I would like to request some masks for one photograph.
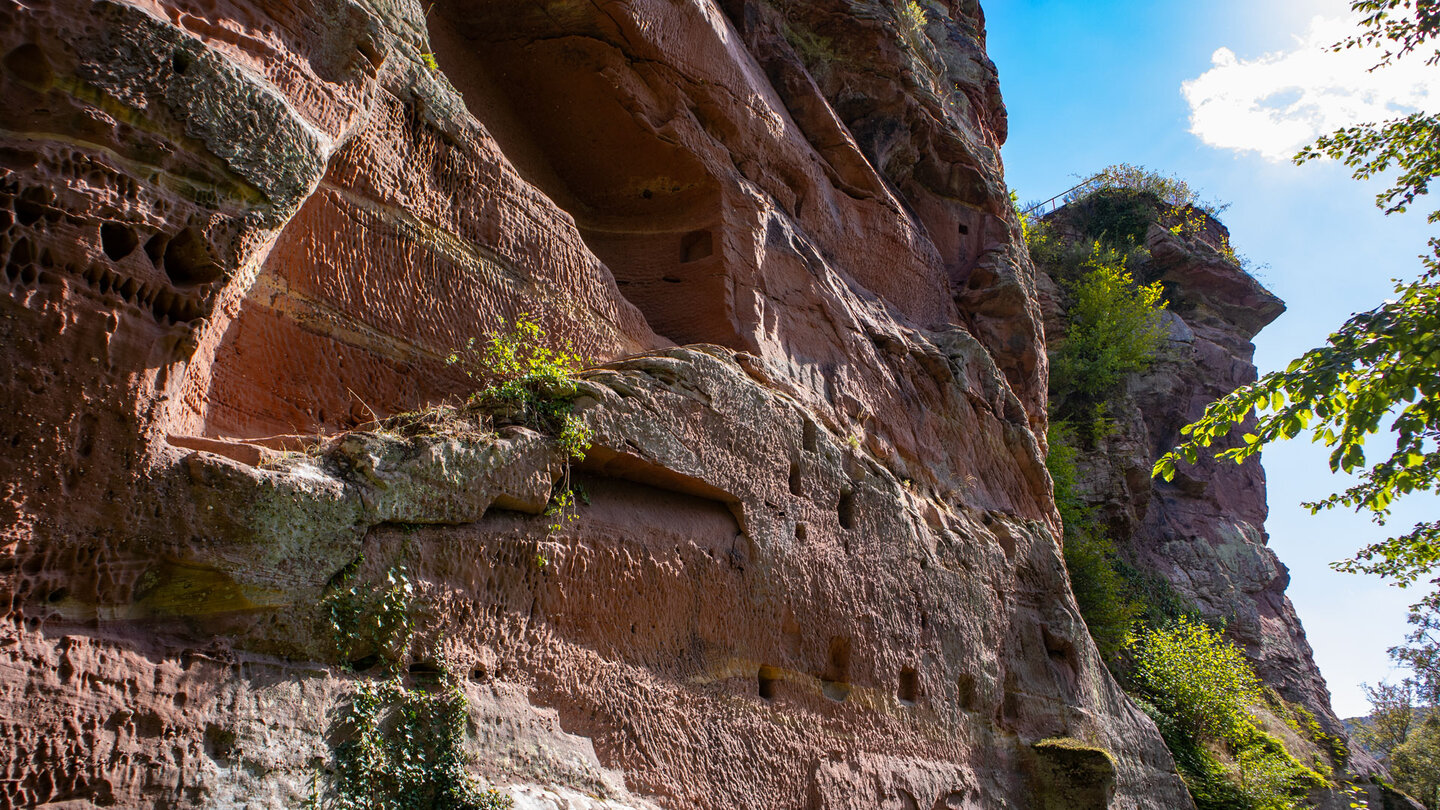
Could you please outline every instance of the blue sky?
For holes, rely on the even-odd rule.
[[[1381,185],[1358,183],[1337,163],[1294,165],[1281,157],[1294,150],[1288,137],[1373,112],[1393,100],[1398,111],[1440,102],[1440,70],[1404,65],[1391,74],[1363,75],[1315,46],[1348,29],[1348,1],[1222,0],[1205,4],[1124,0],[991,0],[986,3],[990,56],[997,62],[1011,128],[1003,154],[1009,183],[1024,200],[1046,199],[1108,164],[1127,162],[1178,175],[1200,189],[1203,196],[1232,203],[1223,216],[1238,251],[1267,268],[1258,275],[1290,308],[1255,340],[1261,372],[1285,366],[1292,358],[1318,344],[1351,313],[1378,305],[1391,292],[1391,278],[1413,278],[1428,231],[1421,211],[1385,218],[1372,202]],[[1313,517],[1298,503],[1324,496],[1345,484],[1329,473],[1323,448],[1297,440],[1267,449],[1271,545],[1292,571],[1290,592],[1342,717],[1369,711],[1358,684],[1395,677],[1385,650],[1404,639],[1406,605],[1420,597],[1371,578],[1333,573],[1327,564],[1392,533],[1352,513],[1330,512]],[[1398,534],[1416,521],[1440,515],[1440,498],[1402,502],[1389,528]],[[1182,88],[1218,66],[1196,89],[1197,119]]]

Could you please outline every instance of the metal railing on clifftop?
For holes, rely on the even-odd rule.
[[[1043,202],[1031,206],[1021,212],[1022,216],[1033,216],[1042,217],[1052,213],[1070,202],[1088,195],[1103,185],[1106,178],[1106,173],[1100,173],[1085,180],[1073,187]]]

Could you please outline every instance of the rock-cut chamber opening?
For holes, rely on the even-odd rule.
[[[568,24],[570,36],[554,36],[555,19],[517,10],[509,0],[474,3],[440,0],[428,21],[436,61],[523,176],[573,216],[585,244],[611,270],[621,294],[641,311],[654,331],[678,343],[709,342],[740,348],[723,253],[722,198],[719,184],[698,158],[663,130],[674,124],[656,115],[668,106],[642,72],[651,68],[628,58],[614,43],[613,23],[596,9],[577,10]],[[549,32],[546,36],[526,36],[531,25]]]

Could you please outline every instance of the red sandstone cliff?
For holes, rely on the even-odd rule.
[[[1033,276],[998,162],[1006,119],[974,0],[897,4],[866,0],[545,0],[302,0],[280,3],[3,0],[0,141],[3,385],[0,599],[0,801],[13,806],[71,802],[136,806],[294,806],[310,796],[334,743],[330,718],[358,680],[328,657],[315,603],[349,564],[374,573],[403,558],[414,578],[424,634],[466,678],[474,771],[530,807],[821,808],[1188,807],[1161,738],[1105,672],[1069,594],[1042,452],[1046,367]],[[527,429],[346,434],[294,454],[298,434],[333,433],[467,391],[444,354],[524,311],[604,364],[586,375],[576,411],[597,433],[579,476],[592,497],[577,521],[552,535],[541,512],[564,465],[549,441]],[[1058,736],[1110,753],[1088,783],[1035,742]]]
[[[1220,222],[1193,210],[1188,214],[1203,225],[1196,233],[1172,231],[1173,213],[1149,223],[1135,275],[1142,283],[1161,282],[1168,300],[1164,343],[1152,367],[1129,378],[1122,390],[1106,404],[1107,425],[1075,460],[1081,496],[1124,560],[1145,575],[1158,577],[1191,609],[1224,625],[1227,636],[1245,651],[1265,685],[1283,702],[1269,708],[1283,714],[1287,705],[1304,707],[1320,728],[1299,733],[1262,709],[1263,722],[1304,759],[1317,761],[1364,785],[1373,807],[1415,806],[1367,778],[1383,771],[1362,749],[1346,750],[1346,730],[1332,711],[1327,684],[1315,664],[1301,622],[1286,594],[1288,571],[1268,546],[1265,472],[1258,459],[1242,465],[1208,459],[1184,468],[1171,483],[1150,475],[1157,457],[1182,442],[1181,428],[1200,417],[1206,405],[1257,377],[1252,338],[1285,310],[1283,303],[1215,246],[1228,246],[1228,232]],[[1089,201],[1082,200],[1053,212],[1044,222],[1058,240],[1087,244],[1099,237]],[[1070,326],[1058,282],[1064,268],[1041,264],[1037,269],[1048,336],[1061,340]],[[1349,808],[1354,797],[1342,791],[1323,790],[1310,797],[1311,807]],[[1139,211],[1167,208],[1156,200],[1119,202],[1113,197],[1095,203]]]

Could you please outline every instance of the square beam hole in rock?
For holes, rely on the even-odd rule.
[[[918,699],[919,689],[918,673],[913,667],[906,667],[900,671],[899,679],[898,698],[903,705],[915,705]]]
[[[768,701],[772,701],[776,698],[778,685],[781,679],[781,673],[779,669],[773,667],[761,666],[758,673],[758,693],[761,698]]]
[[[851,530],[854,526],[855,514],[855,500],[853,492],[849,490],[846,490],[841,493],[837,506],[837,510],[839,522],[842,528]]]
[[[686,234],[681,241],[681,263],[687,263],[697,261],[714,255],[713,242],[713,234],[709,229],[692,231]]]

